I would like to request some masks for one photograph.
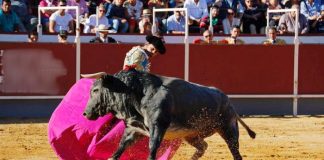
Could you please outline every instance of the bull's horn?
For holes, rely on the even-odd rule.
[[[98,79],[102,77],[102,76],[106,74],[105,72],[97,72],[99,73],[87,74],[81,74],[81,77],[86,78],[93,78]]]

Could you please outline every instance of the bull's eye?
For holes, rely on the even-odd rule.
[[[97,88],[93,90],[94,93],[98,92],[98,89]]]

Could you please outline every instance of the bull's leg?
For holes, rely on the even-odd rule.
[[[191,145],[197,149],[193,156],[191,158],[192,160],[196,160],[203,156],[203,153],[204,155],[206,148],[207,150],[208,145],[204,140],[204,139],[197,137],[193,138],[186,138],[186,141]]]
[[[133,130],[130,128],[128,128],[126,127],[123,135],[117,150],[113,155],[111,159],[109,160],[115,160],[119,159],[122,154],[127,147],[133,143],[133,142],[143,136],[137,133]]]
[[[150,160],[155,160],[156,158],[156,154],[159,147],[163,139],[163,137],[166,131],[167,127],[166,127],[162,125],[158,125],[154,124],[150,129],[150,139],[149,144],[150,154],[148,158]]]
[[[233,119],[233,121],[223,127],[223,128],[219,133],[223,138],[227,144],[231,152],[234,159],[235,160],[242,160],[242,157],[239,151],[239,143],[238,138],[239,140],[239,134],[237,121],[234,121]]]

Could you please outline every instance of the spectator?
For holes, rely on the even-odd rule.
[[[168,3],[169,8],[183,8],[183,5],[185,0],[169,0]],[[172,12],[168,12],[171,14],[172,14]]]
[[[238,19],[241,19],[242,16],[244,11],[243,4],[242,6],[241,0],[217,0],[215,1],[215,5],[216,5],[220,7],[220,13],[219,17],[221,21],[222,20],[226,18],[227,13],[228,9],[232,9],[236,15]]]
[[[303,1],[302,1],[300,6],[301,10],[300,9],[301,14],[302,14],[307,18],[309,26],[310,26],[310,32],[315,32],[316,30],[315,25],[313,28],[312,25],[320,15],[320,9],[321,5],[320,2],[313,0],[305,0]]]
[[[258,5],[254,5],[254,1],[252,0],[245,0],[246,9],[245,10],[242,18],[243,28],[243,32],[246,33],[257,34],[261,33],[265,33],[264,31],[266,23],[265,25],[265,21],[266,22],[264,14]]]
[[[270,16],[269,25],[270,26],[278,26],[279,20],[282,14],[283,13],[272,13],[268,16]],[[269,2],[268,9],[271,10],[275,10],[282,9],[281,5],[280,4],[278,1],[279,0],[269,0]]]
[[[112,4],[109,10],[108,9],[106,15],[108,19],[110,24],[112,24],[113,29],[115,33],[117,33],[120,29],[121,33],[126,33],[128,30],[128,23],[126,14],[127,10],[126,9],[123,5],[124,0],[115,0]]]
[[[143,7],[143,3],[141,1],[137,0],[126,0],[124,3],[124,7],[127,9],[129,18],[129,32],[133,34],[141,18],[141,15]]]
[[[196,28],[194,27],[199,27],[200,29],[202,19],[208,17],[208,13],[206,0],[186,0],[184,4],[184,8],[187,8],[189,13],[188,12],[189,20],[189,25],[190,29],[191,29],[195,30]],[[199,30],[200,32],[203,30]]]
[[[94,14],[92,15],[86,20],[84,30],[83,32],[86,33],[94,33],[96,32],[95,28],[97,24],[97,16],[98,15]],[[101,3],[98,7],[98,12],[99,10],[98,17],[98,25],[102,24],[106,26],[109,26],[109,22],[107,17],[105,15],[106,11],[104,5],[102,4]]]
[[[137,46],[132,48],[126,55],[124,62],[123,69],[135,68],[136,70],[141,71],[149,72],[150,70],[150,59],[160,54],[165,54],[166,50],[166,49],[163,42],[160,37],[152,36],[146,36],[147,43],[146,43],[142,46]]]
[[[152,26],[153,28],[152,23],[148,22],[144,22],[142,29],[140,30],[140,34],[151,35],[152,33]]]
[[[90,43],[120,43],[117,41],[113,38],[108,36],[109,31],[107,26],[106,26],[102,24],[100,26],[99,24],[98,31],[99,33],[99,37],[96,37],[90,40]]]
[[[33,30],[36,25],[35,25],[30,22],[35,21],[31,19],[36,19],[36,17],[32,16],[32,10],[28,0],[11,0],[11,7],[12,11],[14,11],[20,19],[22,23],[26,29],[25,31],[29,31]]]
[[[235,13],[233,9],[229,8],[227,12],[227,14],[226,18],[222,21],[223,29],[224,34],[230,34],[230,32],[234,26],[239,26],[240,24],[240,19],[236,18],[235,17]]]
[[[33,43],[38,42],[38,34],[36,30],[32,30],[34,31],[29,31],[28,34],[28,42]]]
[[[68,13],[65,12],[65,9],[60,9],[54,13],[50,16],[49,31],[51,33],[58,33],[62,30],[64,30],[68,32],[68,33],[72,33],[74,28],[73,25],[73,20],[72,16]],[[66,1],[64,0],[60,0],[58,5],[61,6],[66,6]]]
[[[64,30],[60,30],[58,36],[58,42],[61,43],[68,43],[67,39],[68,37],[68,31]]]
[[[41,12],[41,23],[43,27],[44,31],[48,31],[49,29],[49,19],[51,15],[56,11],[54,10],[46,10],[42,9]],[[51,7],[59,5],[57,4],[57,0],[42,0],[39,2],[39,6],[42,7]]]
[[[79,9],[79,15],[82,19],[84,18],[88,18],[89,16],[89,12],[88,7],[85,1],[86,0],[67,0],[67,6],[77,6]],[[74,19],[78,18],[76,16],[76,11],[74,10],[68,10],[68,12]]]
[[[284,8],[289,9],[294,5],[300,5],[300,4],[302,0],[285,0],[287,1],[283,0],[282,3],[284,4]]]
[[[318,33],[324,33],[324,3],[321,7],[321,10],[320,15],[315,21],[312,25],[314,26],[312,27],[315,27]]]
[[[167,21],[168,12],[156,12],[156,17],[157,25],[158,29],[164,33],[167,31],[166,25]],[[148,3],[148,8],[152,10],[154,9],[152,8],[168,8],[168,4],[166,0],[149,0]]]
[[[289,33],[294,33],[295,31],[295,22],[296,14],[295,12],[291,12],[283,15],[282,16],[279,21],[279,27],[282,23],[286,24],[288,32]],[[308,22],[306,18],[303,14],[299,14],[299,7],[298,5],[294,5],[293,4],[292,9],[297,9],[297,11],[299,15],[299,20],[298,31],[301,35],[302,34],[308,33],[309,29]]]
[[[140,34],[147,34],[145,35],[151,34],[152,20],[152,14],[150,9],[144,9],[142,14],[142,18],[139,23],[139,26]]]
[[[194,44],[217,44],[217,41],[214,41],[213,38],[213,33],[211,31],[207,30],[205,31],[204,31],[203,35],[203,39],[196,39],[194,42]]]
[[[210,16],[203,18],[201,25],[205,30],[209,29],[209,27],[212,27],[213,28],[213,32],[216,33],[222,33],[223,31],[222,21],[220,20],[219,15],[219,7],[216,5],[215,5],[210,8],[211,14],[209,14],[213,17],[211,18],[212,20],[212,26],[210,26]]]
[[[270,27],[268,30],[268,39],[264,40],[262,43],[262,44],[269,45],[273,44],[282,45],[286,44],[286,42],[284,40],[277,38],[277,31],[275,27]]]
[[[11,1],[9,0],[3,0],[2,2],[2,6],[0,12],[0,32],[12,32],[25,31],[25,29],[22,24],[22,23],[19,18],[15,12],[11,10]]]
[[[181,12],[179,11],[174,11],[174,14],[169,17],[168,16],[167,23],[167,31],[168,33],[177,34],[184,34],[185,32],[185,18]]]
[[[106,4],[104,3],[109,2],[110,5],[111,1],[112,0],[86,0],[86,4],[89,12],[89,16],[90,15],[96,14],[97,5],[98,6],[102,3]],[[106,11],[108,10],[106,9],[105,9]]]
[[[279,34],[288,34],[288,32],[287,27],[285,23],[281,23],[279,26],[279,30],[278,28]]]
[[[240,29],[239,26],[234,26],[231,31],[231,36],[217,42],[220,44],[244,44],[244,41],[240,39],[238,39],[240,33]]]

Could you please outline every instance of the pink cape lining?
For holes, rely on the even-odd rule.
[[[87,120],[82,114],[88,101],[90,88],[94,80],[90,79],[81,79],[71,88],[59,105],[52,114],[48,126],[48,137],[50,145],[60,159],[71,160],[95,160],[108,159],[116,150],[125,128],[123,121],[116,119],[113,115],[109,114],[94,121]],[[124,152],[120,159],[123,160],[138,160],[147,159],[149,151],[148,146],[148,138],[144,138],[137,141]],[[171,159],[175,152],[179,147],[182,141],[178,140],[164,140],[161,145],[157,154],[160,160],[164,160]]]

